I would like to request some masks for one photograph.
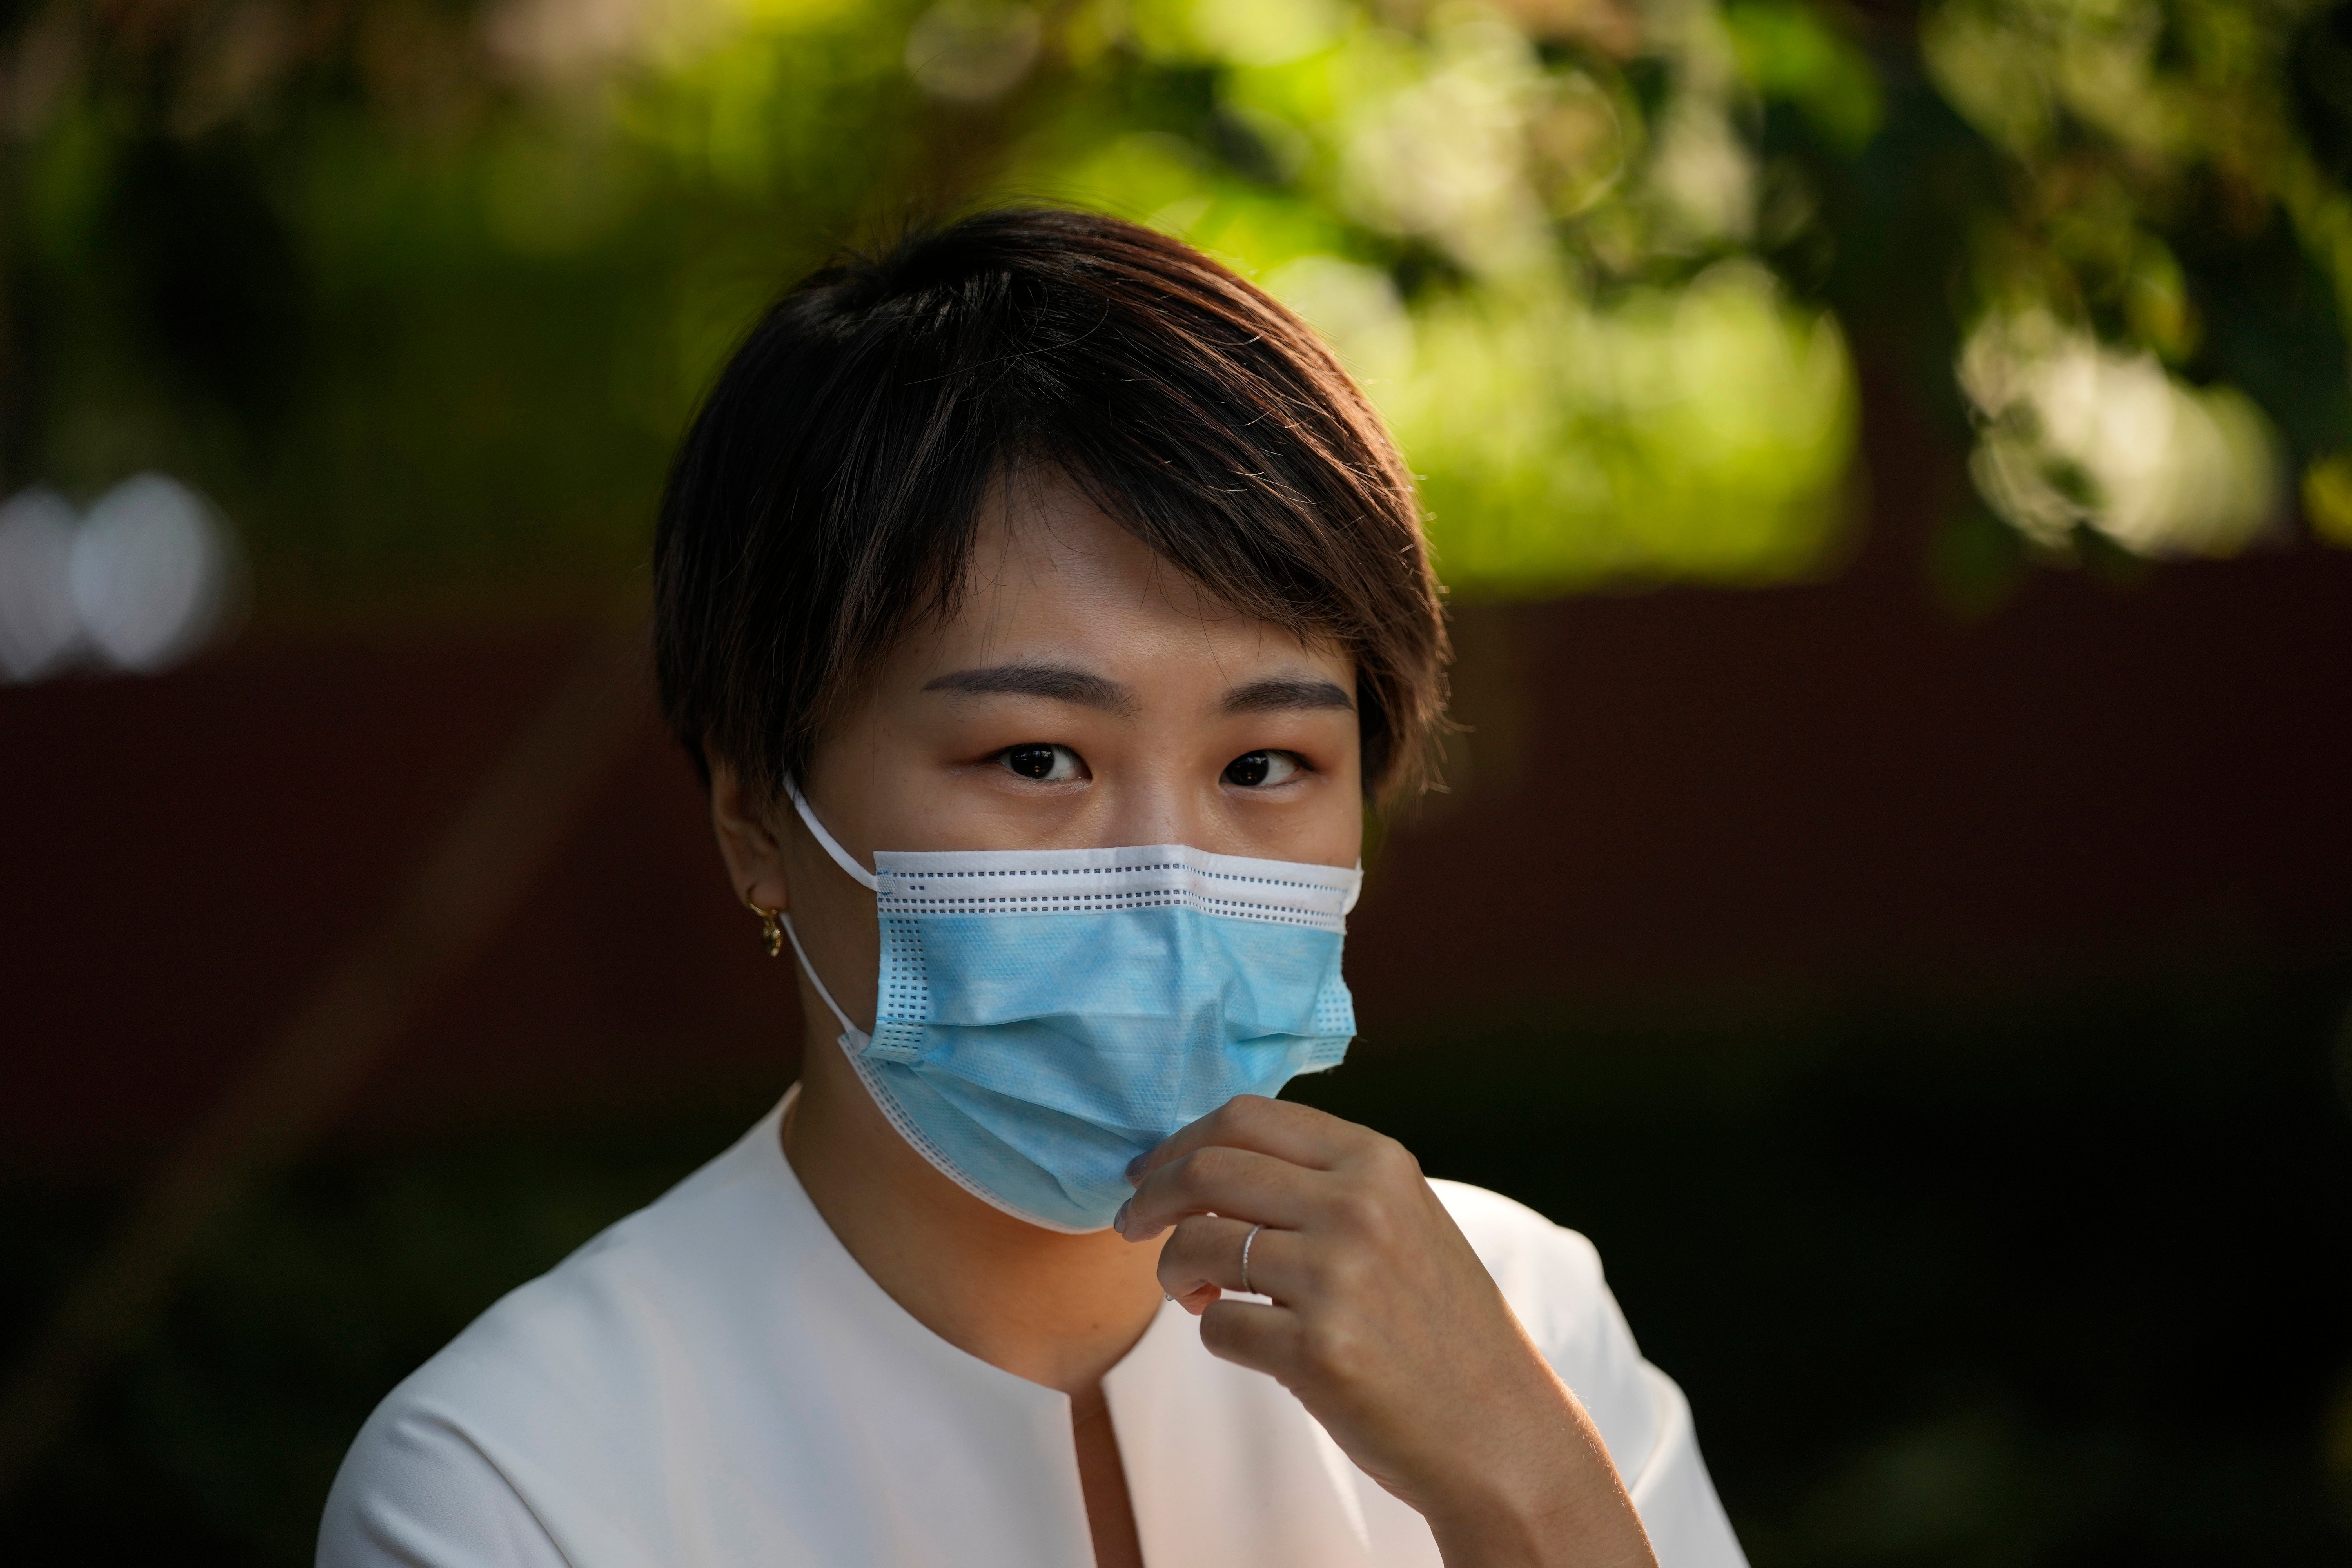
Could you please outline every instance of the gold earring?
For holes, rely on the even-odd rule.
[[[742,896],[744,905],[762,921],[761,939],[767,956],[773,960],[780,957],[784,946],[785,938],[780,923],[781,909],[769,909],[760,906],[751,897],[751,888],[747,886]]]

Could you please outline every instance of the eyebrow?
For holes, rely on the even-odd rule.
[[[1229,689],[1221,704],[1224,713],[1231,715],[1286,710],[1337,710],[1353,711],[1355,705],[1344,689],[1333,682],[1318,679],[1268,679]]]
[[[1134,705],[1133,694],[1122,683],[1074,668],[1026,663],[1015,663],[950,672],[929,680],[922,689],[957,692],[965,695],[1005,695],[1028,696],[1098,709],[1116,714],[1130,711]]]

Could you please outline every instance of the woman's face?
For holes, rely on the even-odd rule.
[[[815,816],[854,857],[870,867],[875,850],[1022,849],[1181,844],[1218,854],[1349,866],[1360,854],[1361,780],[1352,663],[1337,649],[1311,644],[1217,603],[1056,477],[1017,485],[987,504],[960,611],[950,622],[917,631],[876,672],[861,700],[820,743],[802,787]],[[713,803],[737,887],[763,905],[786,905],[829,982],[876,973],[874,896],[841,872],[800,826],[787,803],[755,824],[722,769]],[[863,984],[835,984],[845,1007],[866,1025],[872,998]]]

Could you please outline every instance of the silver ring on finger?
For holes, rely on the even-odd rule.
[[[1257,1234],[1265,1228],[1264,1223],[1253,1226],[1244,1237],[1241,1250],[1240,1268],[1243,1292],[1246,1294],[1256,1294],[1250,1281],[1249,1267],[1252,1246]]]

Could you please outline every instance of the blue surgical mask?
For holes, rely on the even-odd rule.
[[[1182,846],[1007,852],[877,853],[870,873],[831,837],[793,785],[790,795],[805,825],[845,872],[877,893],[882,948],[874,1033],[859,1031],[833,999],[793,932],[794,952],[844,1029],[838,1044],[892,1125],[940,1172],[995,1207],[1051,1230],[1076,1233],[1103,1229],[1130,1192],[1126,1167],[1171,1133],[1243,1093],[1274,1095],[1295,1076],[1338,1065],[1355,1032],[1352,1002],[1339,973],[1345,919],[1360,889],[1361,870],[1213,855]]]

